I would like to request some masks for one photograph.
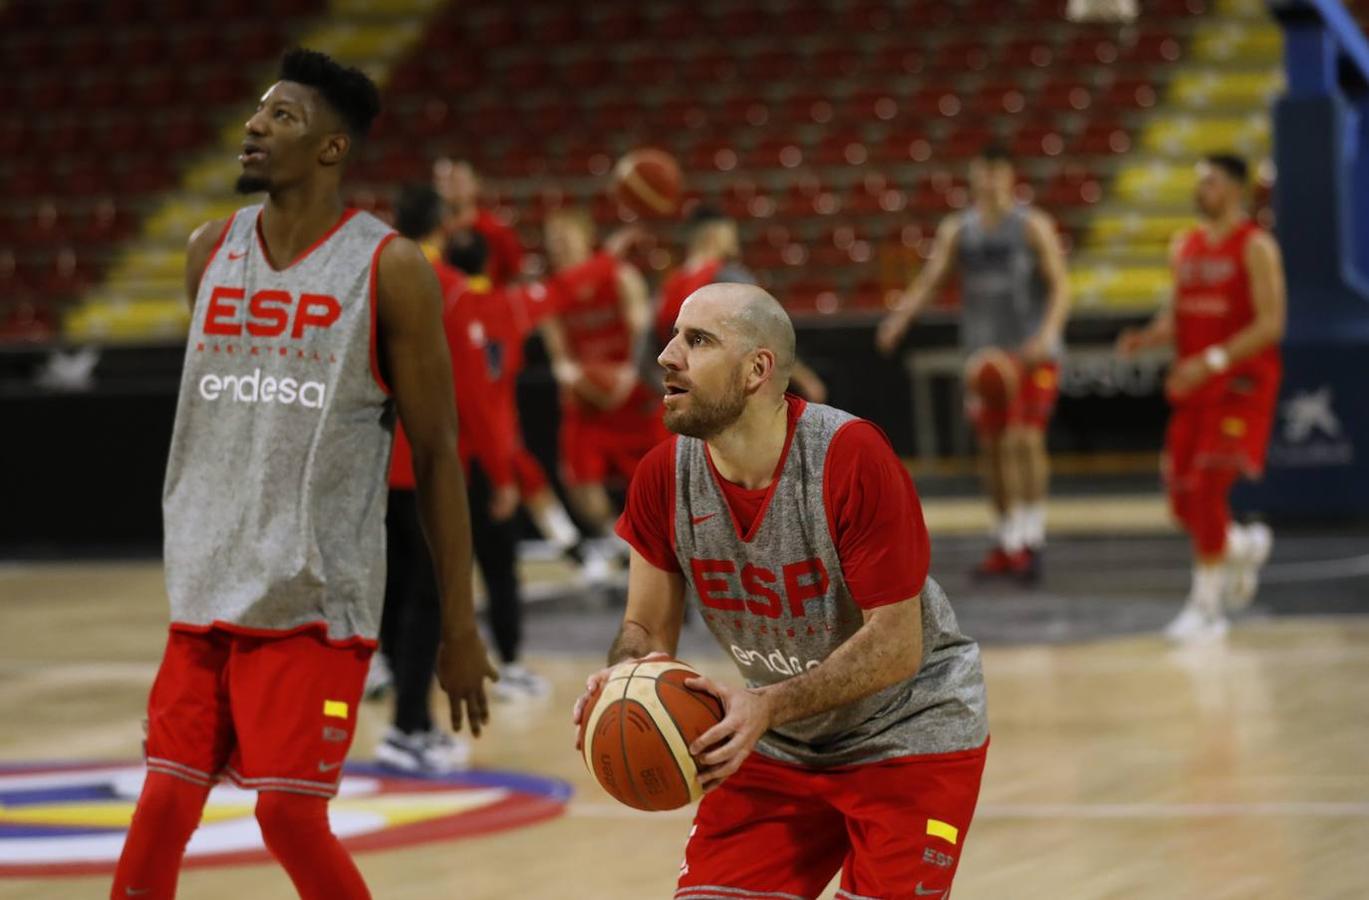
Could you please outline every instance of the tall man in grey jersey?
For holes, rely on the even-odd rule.
[[[973,207],[947,217],[939,226],[931,256],[896,308],[879,325],[876,341],[882,353],[893,353],[916,317],[939,292],[954,271],[961,277],[961,343],[967,358],[965,385],[967,409],[980,437],[982,479],[993,506],[995,545],[976,573],[983,575],[1014,575],[1028,583],[1039,577],[1039,555],[1045,536],[1045,503],[1050,472],[1044,436],[1057,393],[1058,359],[1070,303],[1069,283],[1063,252],[1052,217],[1035,207],[1017,203],[1014,196],[1015,172],[1004,150],[991,145],[970,162]],[[1001,395],[983,389],[992,384],[1004,387]]]
[[[396,408],[410,438],[422,517],[442,596],[442,647],[438,676],[450,699],[455,728],[468,716],[473,733],[488,719],[483,679],[493,676],[472,612],[469,522],[438,282],[420,250],[374,217],[343,206],[339,181],[354,142],[362,139],[380,108],[376,88],[364,74],[316,53],[297,49],[284,56],[279,76],[246,124],[238,191],[268,194],[265,202],[196,229],[186,254],[191,326],[164,491],[166,581],[171,604],[171,635],[148,705],[147,776],[116,873],[111,897],[173,897],[181,858],[212,784],[223,777],[260,793],[255,812],[264,840],[303,897],[351,900],[370,896],[361,876],[329,827],[327,814],[354,731],[365,670],[376,641],[385,575],[384,524],[389,447]]]
[[[719,696],[727,715],[691,746],[706,795],[699,807],[675,896],[680,899],[817,896],[840,869],[844,898],[942,895],[949,889],[976,802],[988,738],[978,645],[960,632],[946,595],[928,574],[929,541],[913,483],[879,428],[843,412],[786,394],[795,346],[792,324],[775,299],[752,284],[713,284],[697,290],[682,306],[672,339],[658,359],[665,370],[665,423],[677,436],[653,448],[635,472],[618,532],[632,547],[626,615],[608,656],[609,665],[676,651],[686,601],[691,601],[747,682],[742,688],[700,679],[690,684]],[[604,669],[589,678],[587,697],[608,674]],[[578,724],[585,710],[582,696],[572,716]]]

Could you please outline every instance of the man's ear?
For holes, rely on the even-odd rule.
[[[328,136],[320,155],[320,162],[327,166],[338,165],[345,161],[350,151],[351,137],[344,132],[339,132]]]
[[[775,356],[772,350],[761,348],[756,351],[752,361],[750,374],[748,379],[749,385],[753,390],[759,388],[773,377],[775,370]]]

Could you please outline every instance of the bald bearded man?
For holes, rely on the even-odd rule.
[[[791,320],[772,296],[750,284],[713,284],[686,299],[659,362],[665,369],[665,425],[676,435],[647,454],[633,479],[618,532],[632,547],[626,615],[607,657],[610,665],[676,652],[685,604],[691,601],[745,680],[744,688],[698,678],[690,685],[718,696],[726,717],[691,746],[705,793],[689,836],[675,898],[817,897],[840,870],[842,898],[942,896],[949,891],[977,800],[988,738],[978,645],[960,632],[945,593],[929,576],[929,542],[918,498],[910,477],[877,426],[833,408],[807,402],[786,392],[795,359]],[[578,725],[586,698],[606,677],[608,669],[592,674],[572,716]]]

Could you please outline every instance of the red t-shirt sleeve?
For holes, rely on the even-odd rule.
[[[672,438],[657,445],[643,458],[636,470],[628,491],[623,513],[615,528],[617,534],[653,565],[662,570],[672,572],[681,571],[674,549],[673,532],[675,509],[674,488],[676,439]]]
[[[829,525],[847,584],[857,605],[868,609],[912,598],[921,592],[929,569],[930,543],[921,507],[913,482],[882,431],[867,421],[856,421],[843,426],[830,443],[825,469],[824,495]]]

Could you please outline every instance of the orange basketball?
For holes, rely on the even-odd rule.
[[[984,348],[972,355],[966,365],[966,385],[968,390],[976,396],[987,410],[1000,410],[1006,408],[1017,393],[1019,378],[1019,365],[1013,357],[1004,351],[994,348]]]
[[[643,218],[660,218],[674,215],[678,210],[682,196],[683,182],[681,170],[675,158],[667,152],[653,148],[643,148],[629,152],[619,159],[613,171],[612,192],[617,201]]]
[[[605,791],[621,803],[640,810],[657,811],[680,808],[701,796],[696,765],[688,750],[689,744],[723,718],[724,710],[715,696],[688,688],[684,683],[700,673],[677,659],[623,664],[615,668],[601,690],[588,699],[580,726],[585,763]]]
[[[582,379],[572,384],[571,389],[582,401],[593,404],[598,393],[612,393],[618,381],[621,364],[594,362],[581,363]]]

